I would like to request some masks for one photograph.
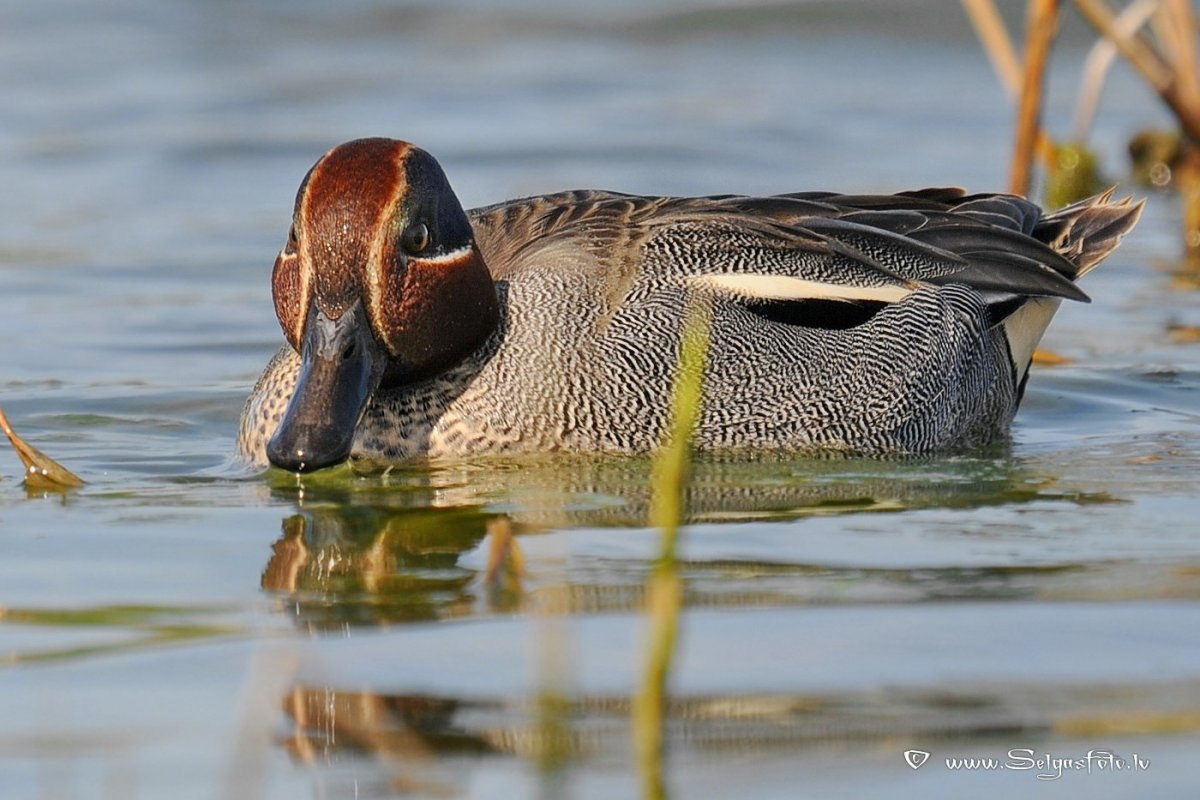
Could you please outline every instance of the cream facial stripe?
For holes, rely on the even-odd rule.
[[[465,263],[469,259],[473,258],[473,248],[469,245],[449,252],[428,257],[422,256],[414,259],[425,265],[445,267],[453,267]]]
[[[372,241],[365,270],[366,279],[362,288],[369,319],[372,323],[385,318],[382,287],[384,282],[383,263],[384,248],[392,234],[390,226],[386,224],[398,210],[399,203],[407,188],[405,161],[410,148],[406,142],[394,152],[395,175],[393,181],[392,191],[386,204],[381,208],[375,223],[375,231]]]
[[[312,299],[312,283],[313,267],[309,244],[310,237],[306,235],[310,192],[313,175],[320,167],[320,161],[310,173],[304,186],[292,224],[297,236],[297,248],[292,257],[297,260],[296,270],[298,284],[296,302],[299,307],[297,311],[294,333],[297,351],[301,348]],[[286,249],[286,244],[281,253]]]

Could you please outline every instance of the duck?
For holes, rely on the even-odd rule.
[[[776,195],[644,196],[601,190],[577,190],[525,197],[465,211],[435,157],[401,139],[367,138],[336,145],[317,161],[300,183],[287,240],[270,275],[274,305],[285,341],[267,365],[243,407],[237,452],[253,464],[302,473],[353,461],[389,463],[527,453],[650,454],[667,438],[685,328],[700,308],[706,309],[707,346],[692,444],[696,451],[830,453],[871,456],[962,452],[1006,441],[1025,388],[1034,351],[1062,300],[1089,302],[1076,282],[1105,258],[1137,222],[1144,204],[1106,192],[1049,214],[1022,197],[942,187],[876,195],[809,191]]]

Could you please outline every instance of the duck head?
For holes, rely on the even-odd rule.
[[[382,388],[397,387],[437,374],[479,347],[499,323],[496,289],[475,243],[471,225],[437,161],[426,152],[405,142],[379,138],[352,141],[333,148],[314,165],[298,189],[291,232],[275,263],[272,280],[275,309],[288,342],[301,355],[301,370],[289,405],[266,450],[274,465],[302,473],[338,463],[349,457],[356,427],[372,396]]]

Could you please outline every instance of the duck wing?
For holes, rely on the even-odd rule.
[[[1015,296],[1064,298],[1087,302],[1087,297],[1074,283],[1077,266],[1031,234],[1042,214],[1037,206],[1015,197],[992,195],[963,198],[957,189],[936,189],[898,195],[852,196],[809,193],[768,198],[740,198],[724,201],[744,217],[772,219],[783,236],[790,235],[805,242],[808,253],[798,256],[800,261],[811,262],[814,238],[826,251],[823,273],[830,282],[854,286],[867,273],[885,272],[911,285],[959,283],[977,289],[991,302],[1006,302]],[[810,264],[798,265],[798,276],[814,267]]]
[[[567,253],[587,252],[605,275],[611,302],[640,285],[683,280],[794,323],[843,328],[861,323],[885,304],[899,302],[923,285],[963,284],[980,292],[997,322],[1035,297],[1089,300],[1073,281],[1089,267],[1078,258],[1080,236],[1070,237],[1073,221],[1087,213],[1108,215],[1086,225],[1127,230],[1137,209],[1107,202],[1111,192],[1048,217],[1033,203],[1010,195],[965,195],[961,189],[935,188],[889,195],[843,195],[813,191],[766,197],[726,195],[693,198],[647,197],[586,190],[516,200],[471,212],[485,255],[499,279],[507,270],[533,264],[540,269]]]

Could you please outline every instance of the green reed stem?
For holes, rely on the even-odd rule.
[[[691,463],[690,452],[692,435],[699,419],[702,402],[703,375],[707,358],[711,323],[711,307],[706,298],[691,309],[684,329],[679,370],[673,398],[671,430],[655,459],[652,472],[653,488],[652,520],[661,530],[661,551],[646,586],[646,608],[649,621],[649,637],[642,682],[633,701],[634,743],[645,799],[660,800],[666,797],[664,777],[664,736],[667,685],[678,637],[678,624],[683,602],[683,585],[677,561],[679,531],[685,512],[685,498]]]

